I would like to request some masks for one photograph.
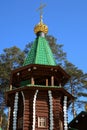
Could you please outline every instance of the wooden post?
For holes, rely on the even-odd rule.
[[[0,129],[2,125],[2,115],[0,115]]]
[[[59,87],[61,87],[61,83],[60,82]]]
[[[51,76],[51,86],[54,86],[54,76]]]
[[[34,79],[35,78],[31,77],[31,84],[34,85],[35,83]]]
[[[48,86],[48,79],[46,79],[46,86]]]
[[[12,90],[12,85],[10,85],[10,90]]]

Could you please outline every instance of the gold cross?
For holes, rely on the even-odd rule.
[[[45,4],[43,4],[41,3],[39,8],[38,7],[37,12],[39,9],[40,12],[40,22],[42,22],[43,16],[42,17],[43,12],[43,8],[47,5]]]

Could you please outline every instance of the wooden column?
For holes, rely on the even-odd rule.
[[[12,85],[10,85],[10,90],[12,90]]]
[[[27,99],[25,99],[25,104],[23,105],[25,105],[24,109],[24,113],[23,117],[24,115],[23,120],[23,130],[29,130],[29,122],[30,124],[29,117],[29,100]]]
[[[61,83],[60,82],[59,87],[61,87]]]
[[[34,85],[35,83],[34,79],[35,78],[31,77],[31,84]]]
[[[54,86],[54,76],[51,76],[51,86]]]
[[[0,129],[2,125],[2,113],[0,116]]]
[[[46,79],[46,86],[48,86],[48,79]]]

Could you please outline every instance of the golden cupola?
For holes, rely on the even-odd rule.
[[[43,19],[42,12],[40,12],[40,21],[34,28],[35,35],[36,34],[40,33],[38,32],[44,32],[42,33],[46,34],[48,33],[48,29],[47,25],[43,23]],[[42,9],[44,6],[45,5],[41,5],[39,9],[39,10],[43,10]]]
[[[46,34],[48,33],[48,29],[47,25],[46,25],[41,21],[40,20],[39,24],[38,24],[34,27],[34,31],[36,35],[38,32],[42,32]]]

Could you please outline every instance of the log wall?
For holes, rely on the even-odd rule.
[[[25,102],[24,107],[25,105],[24,110],[24,130],[32,130],[33,118],[33,100],[35,91],[31,91],[33,90],[29,91],[25,91],[24,94],[25,98]]]
[[[60,127],[59,122],[62,121],[63,123],[63,107],[61,94],[58,92],[54,91],[53,94],[53,106],[54,120],[54,130],[57,129],[55,130],[60,130]]]
[[[41,129],[48,130],[49,128],[49,106],[48,95],[48,91],[39,91],[37,96],[36,105],[36,130],[43,130]],[[46,119],[46,124],[47,124],[46,128],[39,128],[38,125],[38,117],[46,117],[47,121]]]
[[[10,100],[9,103],[11,108],[10,115],[10,121],[9,126],[9,130],[12,130],[13,128],[13,116],[14,104],[14,97],[15,95],[14,94],[10,96]]]
[[[24,130],[32,130],[33,120],[33,103],[34,97],[36,90],[24,90],[23,95],[24,93],[24,103],[23,101],[23,97],[20,93],[19,96],[19,101],[18,112],[18,116],[17,123],[19,118],[23,117],[23,126],[22,128],[18,128],[18,122],[17,125],[17,130],[23,130],[24,127]],[[50,108],[49,101],[48,90],[39,90],[37,94],[36,103],[36,123],[35,128],[36,126],[35,130],[49,130],[50,122],[49,116],[50,118],[49,112]],[[63,123],[63,106],[61,94],[57,91],[52,91],[53,103],[53,112],[54,126],[54,130],[57,129],[55,130],[60,130],[60,126],[59,125],[60,119]],[[13,117],[14,99],[14,95],[11,95],[11,112],[10,123],[9,130],[10,130],[14,129],[12,128],[13,124]],[[38,125],[38,117],[46,117],[47,121],[47,125],[46,128],[39,128]]]

